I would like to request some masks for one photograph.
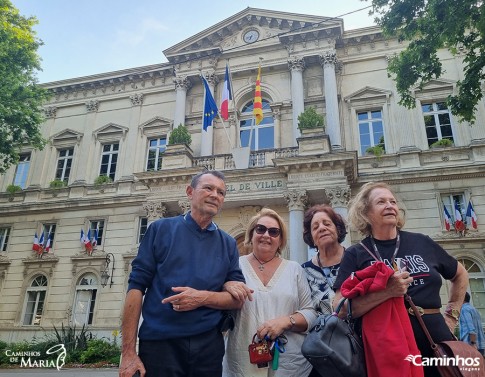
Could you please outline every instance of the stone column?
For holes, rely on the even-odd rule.
[[[347,224],[348,217],[348,208],[347,210],[348,203],[351,197],[351,192],[350,187],[346,186],[340,186],[342,187],[325,188],[324,190],[327,197],[330,201],[331,205],[336,212],[341,215],[344,220],[346,221],[347,225],[347,231],[349,231],[348,222]],[[345,247],[349,247],[351,244],[350,236],[348,233],[346,237],[342,244]]]
[[[281,103],[277,104],[274,104],[270,105],[272,111],[274,126],[274,148],[280,148],[283,143],[282,144],[281,135],[281,127],[280,123],[281,117]]]
[[[293,57],[288,60],[288,65],[290,69],[291,73],[291,94],[292,102],[293,124],[292,130],[293,132],[292,142],[291,146],[297,146],[297,140],[301,135],[300,131],[298,128],[298,117],[304,110],[304,98],[303,77],[302,73],[305,68],[305,62],[303,58],[297,57]]]
[[[307,203],[307,194],[306,190],[292,190],[282,194],[288,203],[289,213],[289,246],[290,252],[289,259],[301,263],[305,262],[308,258],[308,247],[303,240],[303,218],[305,207]]]
[[[143,102],[144,93],[135,93],[129,97],[132,105],[129,123],[129,130],[122,148],[122,155],[124,159],[120,176],[121,181],[125,180],[132,181],[133,179],[133,172],[136,171],[135,166],[136,159],[135,158],[136,153],[137,137],[138,134]]]
[[[331,145],[333,149],[341,149],[342,147],[340,125],[338,102],[338,95],[336,77],[336,66],[338,62],[335,51],[328,51],[319,56],[323,67],[325,96],[326,118],[326,132],[329,136]]]
[[[186,95],[191,86],[191,83],[187,76],[177,76],[174,80],[175,87],[176,93],[176,99],[174,119],[174,123],[173,127],[175,128],[179,126],[180,124],[185,125],[185,117],[186,99]]]
[[[200,156],[209,156],[213,155],[213,140],[214,126],[210,126],[205,131],[202,127],[201,134],[201,147]],[[214,88],[218,81],[217,77],[214,72],[210,72],[205,75],[207,81],[211,92],[214,98]],[[202,114],[202,125],[203,123],[204,114]],[[205,102],[205,93],[204,91],[204,104]],[[214,117],[213,125],[216,119]]]
[[[142,205],[147,214],[147,224],[148,226],[155,221],[159,219],[164,217],[166,213],[166,206],[160,201],[148,201]]]

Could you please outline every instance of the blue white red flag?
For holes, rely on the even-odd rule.
[[[455,202],[455,230],[458,231],[464,231],[465,229],[465,224],[464,224],[460,209],[457,202]]]
[[[468,225],[469,223],[473,229],[477,229],[478,227],[477,221],[477,217],[473,208],[471,201],[469,201],[466,214],[467,221]]]
[[[35,232],[33,243],[32,250],[38,253],[41,249],[41,247],[39,243],[39,239],[37,233]]]
[[[445,227],[447,231],[450,231],[451,227],[452,220],[451,216],[446,207],[446,206],[443,205],[444,211],[444,221]]]
[[[229,116],[229,101],[232,100],[232,93],[229,75],[229,71],[228,64],[226,64],[225,76],[224,80],[224,84],[222,92],[221,101],[221,115],[224,120],[228,120]]]

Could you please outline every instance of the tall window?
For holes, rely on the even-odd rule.
[[[0,227],[0,252],[4,252],[7,251],[8,242],[10,233],[10,228],[8,227]]]
[[[383,111],[379,110],[372,111],[358,112],[357,115],[360,139],[361,155],[365,155],[366,151],[369,147],[373,147],[377,145],[381,145],[384,149],[384,138],[383,125],[382,112]]]
[[[427,138],[428,142],[428,146],[439,140],[446,138],[452,141],[454,140],[452,130],[449,110],[444,102],[439,102],[437,103],[423,103],[422,108]]]
[[[104,220],[94,220],[90,221],[90,233],[93,238],[96,234],[96,230],[97,232],[97,244],[98,246],[102,245],[104,230]]]
[[[42,318],[45,300],[47,289],[47,279],[44,275],[40,275],[35,277],[30,286],[27,290],[26,295],[26,300],[23,318],[23,325],[34,325],[39,326]]]
[[[96,299],[98,285],[98,281],[95,275],[90,273],[84,275],[80,278],[76,287],[76,292],[73,313],[73,320],[74,324],[79,326],[92,324],[93,322],[94,310]]]
[[[31,154],[29,153],[27,154],[21,154],[20,157],[19,163],[17,164],[14,181],[13,184],[22,187],[22,189],[26,188],[26,183],[29,171],[30,165]]]
[[[259,125],[255,125],[255,119],[253,113],[253,101],[247,103],[242,109],[242,113],[240,119],[240,137],[242,146],[248,146],[251,132],[251,127],[254,125],[251,138],[251,145],[250,149],[253,150],[269,149],[274,148],[274,126],[272,113],[269,102],[269,101],[263,98],[262,103],[263,114],[264,118]]]
[[[108,176],[113,180],[115,179],[116,167],[118,158],[119,146],[118,142],[113,144],[107,144],[103,145],[103,149],[102,153],[101,162],[100,175]]]
[[[483,270],[483,268],[472,260],[467,258],[462,258],[458,260],[464,266],[468,273],[469,277],[469,286],[471,299],[470,301],[473,306],[479,311],[483,322],[485,321],[485,273]]]
[[[47,224],[43,224],[43,230],[45,238],[45,243],[46,245],[49,237],[51,241],[51,248],[53,248],[54,241],[55,237],[56,228],[56,224],[49,224],[45,223]]]
[[[456,219],[455,204],[461,214],[463,222],[467,218],[465,217],[467,206],[466,208],[465,195],[462,193],[457,193],[453,194],[442,194],[441,197],[443,203],[451,217],[454,224]],[[444,222],[441,223],[444,224]]]
[[[138,243],[140,243],[144,236],[148,227],[148,219],[145,217],[140,217],[139,222],[138,239]]]
[[[156,171],[161,170],[162,166],[162,155],[166,148],[166,138],[159,138],[155,139],[150,139],[149,142],[148,154],[146,170],[149,171]]]
[[[63,181],[66,183],[68,183],[69,178],[72,164],[74,147],[67,149],[63,149],[59,150],[56,173],[55,178]]]

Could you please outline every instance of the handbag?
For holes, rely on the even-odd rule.
[[[270,350],[271,346],[267,340],[260,340],[256,341],[257,335],[255,333],[252,339],[252,343],[248,347],[250,363],[257,364],[258,368],[262,368],[268,366],[268,362],[272,361],[273,357]]]
[[[409,295],[406,294],[405,297],[413,311],[429,342],[435,357],[440,358],[443,362],[434,364],[442,377],[481,377],[485,376],[485,365],[483,357],[478,350],[467,343],[459,340],[444,341],[436,343],[433,340],[417,308]]]
[[[223,312],[222,310],[222,315],[220,320],[217,326],[217,329],[221,332],[226,332],[234,329],[235,325],[235,321],[233,313],[229,310],[224,310]]]
[[[330,315],[319,315],[316,323],[307,335],[302,345],[301,350],[306,359],[311,363],[313,367],[321,376],[344,377],[366,377],[366,369],[363,344],[360,337],[355,329],[355,322],[352,318],[351,313],[351,300],[348,300],[348,316],[344,319],[339,318],[338,314],[347,299],[341,300],[334,313]]]

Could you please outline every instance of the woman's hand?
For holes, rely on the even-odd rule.
[[[257,329],[257,334],[259,339],[264,339],[266,335],[272,340],[281,335],[287,329],[291,328],[291,323],[289,319],[289,315],[284,317],[281,317],[266,321]]]
[[[389,279],[387,283],[386,290],[390,297],[401,297],[406,294],[410,284],[412,283],[413,279],[408,271],[404,271],[400,272],[395,272]]]

